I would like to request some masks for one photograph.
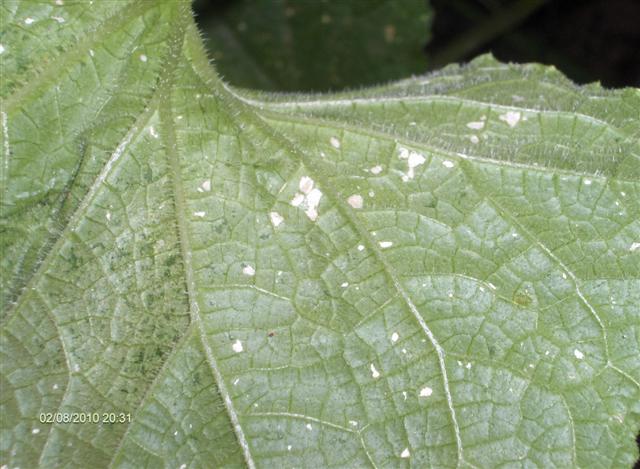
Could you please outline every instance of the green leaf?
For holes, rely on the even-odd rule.
[[[640,89],[606,91],[597,86],[575,87],[552,68],[537,65],[511,66],[484,56],[467,65],[357,93],[336,95],[272,95],[240,91],[222,82],[207,60],[187,4],[170,2],[6,2],[2,2],[1,164],[2,198],[1,463],[18,467],[630,467],[637,456],[634,438],[640,427]]]
[[[423,49],[429,36],[432,13],[426,0],[306,1],[276,0],[237,0],[223,10],[221,16],[213,16],[205,27],[208,48],[215,60],[218,72],[237,86],[275,91],[313,90],[320,91],[332,89],[376,84],[426,72],[427,61]]]

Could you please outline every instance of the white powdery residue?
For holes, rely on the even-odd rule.
[[[405,459],[410,457],[410,452],[409,448],[406,448],[401,452],[400,456],[401,458],[405,458]]]
[[[24,21],[24,22],[26,25],[30,25],[34,23],[35,20],[33,18],[29,17],[27,17]]]
[[[407,159],[408,167],[408,172],[402,176],[402,181],[407,182],[415,177],[415,168],[421,165],[426,161],[425,157],[421,154],[417,152],[413,151],[408,151],[404,148],[401,148],[400,158]],[[402,151],[402,150],[406,150],[406,154]]]
[[[480,140],[479,139],[476,135],[471,135],[470,137],[470,141],[474,144],[478,144]]]
[[[629,249],[629,251],[631,251],[632,252],[640,249],[640,242],[636,242],[632,243]]]
[[[40,429],[36,428],[33,428],[35,429],[32,429],[32,434],[36,434],[40,433]]]
[[[186,469],[187,467],[187,465],[188,464],[184,463],[180,465],[179,469]]]
[[[621,194],[620,195],[623,197],[627,196],[625,195],[627,194],[623,191],[619,193]]]
[[[335,137],[331,136],[330,141],[331,146],[337,149],[339,149],[341,145],[341,143],[339,139]]]
[[[358,251],[363,251],[365,249],[364,245],[358,245],[357,248]]]
[[[139,57],[139,58],[142,62],[146,62],[148,61],[148,57],[144,54],[141,54]]]
[[[399,334],[397,332],[393,332],[391,336],[391,341],[392,343],[396,343],[399,339]]]
[[[430,397],[433,393],[433,391],[431,387],[425,386],[419,392],[419,396],[422,397]]]
[[[288,451],[291,451],[292,447],[292,445],[288,445],[287,448]]]
[[[52,16],[51,18],[61,24],[65,22],[65,19],[63,17],[57,16]]]
[[[370,368],[371,372],[373,378],[376,379],[380,377],[380,374],[376,368],[374,364],[370,364]]]
[[[234,352],[238,353],[243,352],[244,349],[243,348],[242,342],[238,339],[232,344],[232,348]]]
[[[466,124],[467,127],[474,130],[480,130],[484,128],[485,122],[481,121],[476,121],[474,122],[470,122]]]
[[[443,166],[445,166],[447,168],[452,168],[454,167],[454,163],[452,161],[446,160],[442,162]]]
[[[406,354],[407,352],[406,348],[404,348],[401,350],[403,354]]]
[[[409,151],[407,148],[401,147],[398,150],[398,157],[401,159],[408,159],[409,155]]]
[[[202,218],[205,216],[205,212],[203,211],[197,211],[192,214],[197,217]]]
[[[312,425],[309,423],[307,423],[306,426],[307,429],[311,431],[312,429]]]
[[[468,363],[466,363],[465,367],[467,370],[471,369],[472,365],[469,361]]]
[[[152,137],[157,138],[159,137],[159,135],[153,126],[150,126],[149,128],[149,132]]]
[[[313,221],[317,220],[318,214],[317,209],[319,205],[321,197],[322,197],[322,193],[319,189],[315,188],[307,195],[306,200],[307,209],[305,211],[306,215]]]
[[[307,176],[302,176],[299,182],[299,189],[303,194],[307,195],[313,190],[314,186],[315,183],[313,179]]]
[[[57,384],[53,384],[53,387],[52,385],[53,390],[55,390],[59,389],[59,385]]]
[[[240,380],[238,379],[240,378],[236,378],[235,380],[234,378],[233,384],[234,386],[238,384]]]
[[[211,189],[211,184],[210,180],[204,180],[198,188],[198,192],[209,192]]]
[[[403,399],[405,401],[407,400],[408,394],[406,391],[402,391]]]
[[[3,54],[4,53],[6,49],[5,49],[4,45],[0,44],[0,54]]]
[[[592,183],[593,182],[589,179],[584,179],[584,181],[583,181],[585,185],[591,185]]]
[[[373,166],[370,170],[372,174],[377,175],[381,173],[383,169],[380,165]]]
[[[107,220],[107,221],[111,221],[112,215],[110,211],[107,211],[105,216]]]
[[[255,271],[254,267],[250,265],[245,265],[242,270],[243,274],[249,276],[253,276],[255,275]]]
[[[562,274],[562,278],[566,280],[567,278],[567,274],[563,272]]]
[[[303,202],[305,198],[303,194],[297,193],[296,193],[290,203],[292,206],[296,207],[300,206]]]
[[[270,212],[269,217],[270,215],[270,220],[272,224],[274,227],[278,227],[284,220],[284,218],[279,213],[274,211],[275,212]]]
[[[379,244],[380,247],[384,249],[384,248],[388,248],[392,246],[393,244],[393,242],[391,241],[380,241]]]
[[[358,426],[358,422],[353,420],[349,420],[349,424],[352,426],[356,427]]]
[[[347,201],[350,206],[355,209],[361,209],[363,206],[363,200],[362,196],[358,194],[355,194],[348,197]]]
[[[505,122],[512,128],[516,126],[519,122],[521,118],[521,113],[517,111],[509,111],[504,114],[499,116],[499,119]]]
[[[343,282],[341,285],[342,288],[347,288],[349,285],[349,283],[347,282]]]
[[[577,349],[574,350],[574,355],[577,359],[582,360],[584,357],[584,353]]]

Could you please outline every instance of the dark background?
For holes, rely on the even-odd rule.
[[[640,0],[431,0],[430,5],[424,0],[420,0],[425,12],[432,11],[431,32],[426,27],[423,37],[414,39],[424,59],[423,71],[433,70],[453,62],[465,62],[482,53],[491,52],[502,62],[537,62],[554,65],[575,82],[583,84],[598,81],[607,87],[640,86]],[[193,7],[204,38],[215,36],[211,31],[213,21],[223,21],[243,1],[253,8],[252,0],[195,0]],[[375,0],[284,0],[300,9],[321,4],[356,4],[361,8],[369,2],[373,6]],[[361,81],[326,83],[324,87],[317,80],[307,86],[307,91],[334,89],[374,84],[363,77]],[[219,61],[219,71],[232,83],[243,79],[242,73],[227,66],[223,61]],[[404,78],[407,74],[400,75],[402,70],[398,68],[397,77],[395,71],[387,73],[392,78]],[[292,90],[277,82],[271,89]],[[261,54],[253,54],[253,58],[259,62]],[[366,36],[351,40],[367,41]],[[391,0],[400,4],[408,0]],[[293,89],[306,87],[293,84]],[[348,40],[344,47],[349,48]],[[250,86],[249,82],[240,85]]]

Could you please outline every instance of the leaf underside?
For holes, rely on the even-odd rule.
[[[2,200],[1,463],[15,467],[630,467],[638,456],[634,441],[640,421],[640,91],[576,87],[551,67],[504,65],[485,55],[466,65],[372,89],[336,95],[274,95],[238,90],[223,83],[209,64],[187,4],[168,2],[9,2],[2,2],[2,112]],[[131,413],[131,422],[108,424],[39,423],[40,413]]]

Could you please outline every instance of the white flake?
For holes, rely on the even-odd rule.
[[[308,424],[307,422],[306,427],[308,430],[312,430],[312,426],[309,422]]]
[[[567,278],[567,274],[563,272],[562,274],[562,278],[566,280]]]
[[[349,424],[355,427],[358,426],[358,422],[353,420],[349,420]]]
[[[402,458],[409,458],[410,456],[410,452],[408,448],[405,448],[402,452],[400,456]]]
[[[60,6],[64,4],[63,0],[55,0],[55,4]]]
[[[414,178],[415,174],[415,168],[421,165],[426,161],[425,157],[421,154],[417,152],[413,151],[409,151],[405,148],[400,148],[400,158],[407,159],[408,167],[408,171],[406,175],[403,175],[402,180],[405,182]]]
[[[640,249],[640,242],[636,242],[632,243],[629,250],[632,251],[632,252],[637,250]]]
[[[33,24],[35,20],[33,18],[29,17],[27,17],[24,21],[25,24],[29,25]]]
[[[235,378],[237,379],[234,379],[233,384],[234,386],[238,384],[239,382],[239,378]]]
[[[480,140],[479,139],[476,135],[471,135],[470,137],[470,141],[474,144],[478,144]]]
[[[53,384],[53,387],[52,385],[53,390],[55,390],[59,389],[59,385],[57,384]]]
[[[420,390],[419,395],[421,397],[430,397],[433,393],[433,391],[431,387],[425,386]]]
[[[255,275],[255,271],[254,267],[250,265],[245,265],[242,270],[243,274],[249,276],[253,276]]]
[[[380,374],[373,363],[371,365],[370,363],[370,368],[372,375],[373,378],[376,379],[380,377]]]
[[[3,54],[5,52],[5,48],[4,45],[0,44],[0,54]]]
[[[65,19],[63,17],[57,16],[50,17],[56,21],[61,24],[65,22]]]
[[[291,451],[292,447],[292,445],[288,445],[287,448],[288,451]]]
[[[303,194],[297,193],[296,193],[290,203],[292,206],[297,207],[300,205],[301,205],[305,198]]]
[[[157,138],[159,136],[157,132],[154,128],[155,127],[151,126],[149,128],[149,132],[152,137]]]
[[[75,364],[73,368],[75,372],[79,372],[80,371],[80,367],[79,364]]]
[[[441,164],[447,168],[452,168],[454,167],[454,163],[452,161],[446,160]]]
[[[484,128],[485,122],[481,121],[476,121],[474,122],[470,122],[466,124],[467,127],[474,130],[480,130]]]
[[[499,119],[505,122],[512,128],[516,126],[520,120],[521,118],[521,113],[517,111],[509,111],[504,114],[499,116]]]
[[[40,429],[36,428],[33,428],[35,429],[32,429],[32,434],[36,434],[40,433]]]
[[[139,57],[139,59],[143,62],[147,62],[148,59],[146,55],[145,54],[141,54]]]
[[[399,334],[397,332],[393,332],[391,336],[391,342],[394,343],[398,341],[399,339]]]
[[[407,399],[408,394],[407,393],[406,391],[402,391],[403,396],[403,400],[406,401]]]
[[[380,247],[384,249],[384,248],[388,248],[392,246],[393,244],[393,242],[391,241],[380,241],[379,244]]]
[[[467,364],[466,362],[465,368],[469,370],[470,368],[471,370],[472,365],[469,361]]]
[[[577,359],[582,360],[584,357],[584,353],[577,349],[574,350],[574,355]]]
[[[244,349],[243,348],[242,342],[238,339],[232,344],[232,348],[234,352],[238,353],[243,352]]]
[[[347,282],[343,282],[341,285],[342,288],[347,288],[349,285],[349,283]]]
[[[198,192],[209,192],[211,189],[211,184],[210,180],[206,180],[202,182],[198,189]]]
[[[299,189],[303,194],[307,195],[313,190],[314,186],[314,180],[311,178],[307,176],[302,176],[299,182]]]
[[[112,215],[110,211],[107,211],[105,216],[107,220],[107,221],[111,221]]]
[[[627,196],[625,195],[627,194],[623,191],[619,193],[621,194],[620,195],[623,197]]]
[[[403,348],[402,351],[403,354],[406,354],[407,352],[406,348]]]
[[[352,208],[357,209],[361,209],[363,206],[363,200],[362,196],[358,194],[355,194],[348,197],[347,201]]]
[[[180,465],[179,469],[186,469],[187,467],[187,465],[188,464],[184,463]]]
[[[173,436],[176,436],[178,435],[178,430],[177,430],[176,431],[175,430],[173,434],[175,435]]]
[[[318,215],[317,208],[319,204],[320,200],[322,196],[322,192],[319,189],[315,188],[307,195],[306,199],[307,209],[305,212],[312,221],[316,220]]]
[[[203,211],[197,211],[192,214],[195,216],[201,218],[205,216],[205,212]]]
[[[358,251],[363,251],[365,249],[364,245],[358,245],[357,247]]]
[[[377,175],[381,173],[383,169],[380,165],[373,166],[370,170],[372,174]]]
[[[493,283],[489,282],[488,285],[491,289],[496,290],[496,286]]]
[[[407,148],[401,147],[398,150],[398,157],[401,159],[408,159],[409,155],[409,151]]]
[[[284,220],[284,218],[277,212],[274,211],[269,213],[271,223],[274,227],[278,227]]]
[[[95,55],[95,53],[92,48],[91,50],[90,48],[89,53],[91,57],[94,57]]]
[[[330,139],[330,143],[334,148],[339,149],[341,145],[341,144],[340,140],[335,137],[332,136]]]
[[[375,196],[375,192],[372,190],[368,192],[369,197],[373,197]]]
[[[591,185],[592,183],[593,182],[589,179],[584,179],[584,181],[583,181],[585,185]]]

